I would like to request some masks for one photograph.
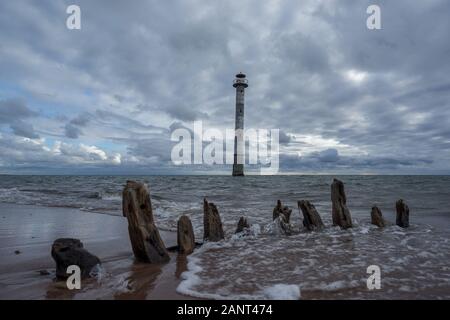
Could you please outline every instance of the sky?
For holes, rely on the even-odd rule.
[[[444,0],[411,1],[311,0],[242,0],[136,1],[92,0],[84,1],[17,0],[0,2],[0,174],[230,174],[231,165],[176,165],[171,159],[171,151],[177,142],[170,139],[175,128],[192,128],[193,121],[202,121],[204,128],[234,129],[235,89],[231,86],[237,72],[247,73],[249,84],[245,94],[245,128],[280,129],[280,174],[450,174],[450,1]],[[81,7],[81,30],[68,30],[66,8],[73,3]],[[366,8],[373,3],[381,8],[381,30],[368,30]]]

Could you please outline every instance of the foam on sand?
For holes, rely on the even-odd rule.
[[[296,300],[300,299],[301,295],[300,288],[298,285],[277,284],[272,286],[265,289],[264,288],[264,293],[267,297],[268,299],[273,300]]]

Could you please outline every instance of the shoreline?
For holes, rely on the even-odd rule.
[[[175,253],[170,253],[170,262],[160,265],[135,263],[128,234],[128,225],[125,217],[88,212],[79,209],[0,203],[2,233],[0,252],[2,256],[0,263],[0,299],[156,299],[196,299],[177,293],[176,289],[181,281],[181,273],[186,270],[186,258]],[[97,281],[93,279],[86,280],[86,286],[77,292],[71,291],[64,287],[64,282],[54,282],[55,263],[50,254],[52,242],[59,237],[71,237],[80,239],[88,251],[99,257],[105,274]],[[176,233],[160,230],[160,234],[168,248],[176,243]],[[16,254],[17,249],[20,253]]]

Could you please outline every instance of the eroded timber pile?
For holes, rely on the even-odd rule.
[[[324,225],[320,216],[313,204],[306,200],[301,200],[303,201],[298,201],[298,206],[301,211],[303,215],[303,224],[306,229],[310,231],[319,230],[323,229]]]
[[[154,222],[152,207],[149,190],[145,184],[132,181],[128,181],[123,191],[123,215],[128,219],[128,227],[130,239],[134,255],[138,261],[152,263],[159,263],[168,261],[170,259],[168,253],[157,228]]]
[[[217,207],[213,202],[209,203],[205,197],[203,206],[204,212],[204,241],[208,241],[215,242],[224,239],[224,234],[221,219]]]
[[[185,215],[182,215],[178,221],[177,228],[177,235],[178,251],[183,254],[189,254],[193,252],[195,247],[195,238],[192,224],[189,218]]]
[[[346,201],[346,196],[343,182],[337,179],[334,179],[331,188],[332,213],[332,217],[333,225],[339,226],[343,229],[352,228],[352,221],[349,209],[347,208]]]

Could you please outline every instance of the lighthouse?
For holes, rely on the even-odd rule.
[[[244,98],[245,90],[248,86],[248,82],[246,78],[246,75],[241,72],[235,76],[236,77],[233,83],[233,87],[236,88],[236,101],[235,124],[234,153],[233,176],[244,176],[244,151],[245,147],[244,140]]]

